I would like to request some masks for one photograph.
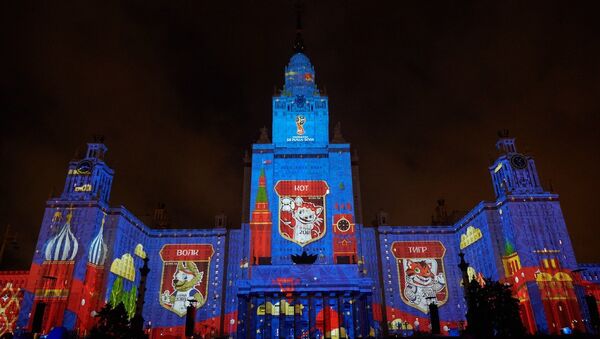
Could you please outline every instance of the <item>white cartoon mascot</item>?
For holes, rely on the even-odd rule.
[[[405,265],[405,270],[406,284],[404,294],[407,299],[412,303],[417,305],[424,310],[428,306],[428,302],[427,298],[437,298],[436,294],[442,290],[445,285],[445,281],[443,273],[437,273],[437,261],[430,259],[415,260],[407,259]]]
[[[314,238],[321,236],[322,231],[321,226],[323,219],[321,216],[323,211],[323,207],[314,204],[310,202],[305,202],[300,196],[293,199],[289,197],[281,198],[281,222],[292,229],[293,229],[293,239],[299,243],[304,244],[310,241]]]

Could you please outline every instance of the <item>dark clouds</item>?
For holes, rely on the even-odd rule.
[[[243,150],[258,137],[258,127],[270,124],[270,96],[283,83],[283,69],[291,53],[295,22],[291,1],[243,1],[237,2],[186,2],[40,3],[4,2],[2,10],[1,137],[0,223],[21,228],[21,250],[10,254],[18,267],[30,260],[45,201],[52,187],[62,189],[67,165],[75,150],[94,134],[105,134],[109,151],[108,162],[117,171],[111,200],[114,205],[123,204],[140,216],[148,213],[158,201],[166,202],[176,225],[192,227],[211,225],[213,215],[224,210],[232,223],[239,222]],[[540,2],[483,4],[479,2],[424,3],[336,1],[308,1],[304,37],[317,72],[317,83],[331,98],[331,122],[342,121],[344,134],[360,152],[363,201],[367,221],[380,207],[389,211],[394,224],[428,224],[436,199],[444,196],[452,209],[469,210],[480,200],[493,198],[487,166],[495,156],[495,131],[507,127],[518,139],[518,148],[535,155],[540,175],[547,188],[550,179],[560,198],[579,261],[599,261],[595,246],[600,240],[595,228],[595,193],[600,190],[597,174],[600,77],[597,11],[581,2],[568,8],[565,3]]]

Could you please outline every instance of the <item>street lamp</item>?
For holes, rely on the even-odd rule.
[[[195,314],[197,302],[197,300],[193,298],[189,299],[188,300],[189,304],[187,307],[186,317],[185,328],[185,336],[188,337],[193,338],[194,334],[195,320]]]
[[[440,334],[439,312],[438,309],[437,303],[437,299],[435,296],[431,297],[426,297],[427,301],[428,299],[429,309],[430,319],[431,333],[434,334]]]

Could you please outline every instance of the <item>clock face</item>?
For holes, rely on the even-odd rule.
[[[515,154],[517,155],[513,155],[510,159],[510,163],[513,168],[518,169],[525,169],[527,166],[527,160],[524,156],[520,154]]]
[[[91,162],[86,160],[82,160],[84,161],[79,162],[76,168],[76,172],[79,174],[90,174],[93,166]]]
[[[339,220],[336,225],[337,229],[342,232],[346,232],[351,229],[349,228],[351,227],[350,223],[347,219],[343,218]]]

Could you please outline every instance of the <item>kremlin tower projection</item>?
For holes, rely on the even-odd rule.
[[[440,334],[457,335],[465,326],[466,303],[462,286],[463,279],[483,281],[483,277],[509,283],[519,303],[521,319],[529,333],[559,333],[566,328],[593,333],[598,317],[600,264],[577,264],[557,194],[546,191],[541,185],[532,155],[518,153],[514,138],[503,132],[497,144],[499,156],[489,169],[495,194],[493,201],[482,201],[456,222],[446,223],[441,220],[430,226],[390,226],[382,214],[377,226],[362,225],[357,156],[336,127],[330,139],[329,102],[317,87],[315,71],[298,33],[279,93],[272,98],[272,135],[265,129],[244,159],[243,215],[241,224],[204,229],[150,228],[123,206],[111,206],[109,201],[114,172],[103,159],[108,149],[100,138],[88,144],[87,153],[69,163],[63,193],[47,200],[33,261],[28,272],[0,272],[2,287],[0,331],[44,332],[61,325],[83,337],[97,324],[94,315],[104,307],[123,305],[130,320],[141,310],[144,331],[152,338],[184,338],[188,311],[194,332],[206,337],[252,338],[361,338],[430,331],[430,312],[433,304],[439,314]],[[462,255],[469,265],[464,274],[458,267]]]

